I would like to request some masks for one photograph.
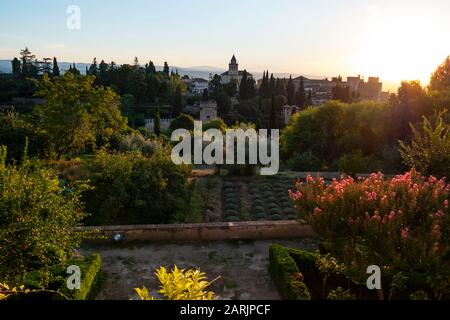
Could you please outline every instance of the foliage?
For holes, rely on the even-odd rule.
[[[330,292],[327,297],[328,300],[355,300],[355,298],[354,293],[353,295],[349,289],[345,290],[341,287],[339,287],[334,290],[330,291]]]
[[[194,128],[194,120],[192,116],[185,114],[181,114],[172,121],[170,125],[170,130],[175,131],[173,130],[180,129],[193,130]]]
[[[319,158],[317,158],[309,149],[309,151],[301,153],[302,152],[295,152],[292,156],[292,157],[288,159],[287,164],[287,165],[291,170],[302,171],[319,171],[321,166],[321,162]]]
[[[95,78],[91,76],[79,77],[67,72],[64,76],[55,78],[51,80],[45,75],[38,85],[38,95],[43,97],[46,103],[38,109],[40,120],[40,128],[47,137],[50,149],[60,156],[70,152],[76,152],[81,151],[89,147],[93,149],[97,147],[107,145],[115,134],[126,128],[126,119],[121,116],[119,99],[112,89],[92,86]]]
[[[432,125],[426,117],[423,118],[422,130],[420,132],[415,126],[411,125],[413,136],[410,145],[400,140],[400,153],[406,165],[417,168],[422,173],[436,175],[440,177],[450,177],[450,124],[444,122],[444,116],[446,111],[438,113],[435,125]]]
[[[447,56],[446,60],[439,66],[438,67],[432,75],[430,79],[430,89],[433,90],[450,90],[450,56]]]
[[[25,155],[23,163],[19,167],[5,165],[6,147],[1,147],[0,154],[0,277],[5,280],[16,282],[21,280],[26,273],[37,268],[45,268],[56,263],[64,262],[72,256],[74,248],[78,247],[83,237],[83,233],[71,231],[86,216],[81,200],[81,192],[87,188],[81,184],[73,185],[71,189],[60,186],[58,179],[52,171],[44,168],[41,164],[28,161]]]
[[[123,137],[119,145],[119,150],[122,152],[136,151],[140,151],[143,155],[149,157],[156,153],[156,151],[159,146],[159,144],[157,140],[146,139],[143,135],[138,132],[133,132]]]
[[[296,263],[291,256],[288,248],[275,244],[271,244],[269,248],[269,261],[270,263],[269,268],[270,272],[280,293],[283,298],[291,300],[311,300],[311,295],[303,281],[303,276],[300,272]],[[309,258],[314,259],[312,254],[305,253]]]
[[[115,154],[109,154],[103,150],[99,151],[93,159],[86,160],[82,163],[80,180],[89,182],[95,188],[82,193],[87,208],[92,214],[86,222],[90,224],[128,224],[151,223],[168,223],[183,220],[191,213],[186,208],[186,203],[189,203],[191,195],[191,188],[188,181],[189,167],[182,165],[176,165],[170,160],[169,151],[165,148],[157,148],[157,152],[150,158],[145,157],[138,151]]]
[[[162,296],[169,300],[209,300],[218,299],[214,292],[207,291],[207,289],[217,278],[211,282],[207,282],[205,273],[192,269],[186,270],[178,269],[176,264],[171,272],[167,272],[166,268],[162,267],[156,270],[155,274],[160,282],[161,284],[159,292]],[[143,289],[135,288],[135,290],[141,299],[142,300],[155,300],[155,298],[151,297],[146,287],[141,288]]]
[[[290,191],[291,198],[295,201],[300,218],[305,219],[323,240],[324,250],[345,266],[344,274],[356,282],[365,282],[367,266],[372,264],[383,266],[382,279],[385,283],[391,283],[398,272],[404,272],[409,286],[416,280],[434,290],[435,297],[439,299],[450,292],[449,276],[450,232],[450,210],[448,204],[450,185],[432,176],[425,178],[413,170],[403,175],[399,175],[391,179],[385,179],[381,173],[373,174],[367,179],[360,178],[356,181],[351,177],[335,180],[330,184],[326,184],[322,178],[308,177],[306,183],[297,182],[297,191]]]

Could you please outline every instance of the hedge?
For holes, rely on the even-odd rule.
[[[85,300],[94,299],[103,278],[102,271],[102,260],[100,255],[95,253],[88,257],[73,259],[64,264],[61,264],[52,266],[47,270],[37,270],[32,272],[27,275],[24,284],[27,289],[43,289],[43,283],[47,283],[44,287],[51,290],[58,291],[63,295],[59,295],[54,293],[50,294],[50,299],[59,300],[66,298],[70,300]],[[75,265],[80,267],[81,275],[81,279],[80,290],[68,290],[66,282],[69,275],[66,271],[68,266]],[[42,294],[35,294],[38,296],[42,296]],[[49,294],[44,294],[44,296],[48,296]]]
[[[303,277],[296,263],[292,257],[291,254],[296,256],[298,258],[302,255],[304,255],[307,261],[311,258],[314,262],[314,254],[298,250],[288,248],[275,244],[271,244],[269,248],[269,270],[271,275],[282,298],[290,300],[311,300],[311,294],[303,281]]]

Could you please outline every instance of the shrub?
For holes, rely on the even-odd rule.
[[[319,158],[314,155],[311,151],[300,153],[302,152],[295,152],[292,157],[288,159],[287,164],[287,165],[291,170],[298,171],[319,171],[321,166],[321,162]]]
[[[280,215],[281,213],[279,209],[277,208],[273,208],[269,210],[270,214],[273,215]]]
[[[143,155],[147,156],[151,156],[155,153],[157,146],[157,142],[147,139],[139,133],[131,133],[122,139],[119,145],[119,150],[122,152],[137,151],[141,151]]]
[[[411,125],[413,136],[411,143],[400,142],[400,150],[401,156],[405,164],[411,167],[414,167],[424,174],[432,174],[437,176],[450,178],[450,124],[444,122],[444,116],[446,111],[438,113],[436,124],[432,125],[426,117],[423,118],[422,133]]]
[[[258,220],[265,220],[267,219],[267,215],[263,212],[258,212],[254,214],[254,218]]]
[[[238,210],[239,208],[237,207],[239,206],[233,203],[228,202],[226,203],[225,204],[224,209],[227,210],[239,211]]]
[[[164,267],[160,267],[155,273],[158,279],[161,284],[159,292],[162,296],[169,300],[211,300],[219,298],[213,292],[209,292],[206,290],[217,278],[211,282],[207,282],[205,273],[193,269],[187,270],[181,270],[175,265],[173,270],[169,274]],[[141,300],[154,300],[156,299],[150,296],[147,289],[144,286],[142,289],[136,288],[135,290]]]
[[[121,154],[109,154],[104,151],[99,151],[94,158],[83,162],[80,179],[90,182],[95,189],[83,193],[83,199],[86,203],[86,207],[92,214],[86,222],[92,225],[112,224],[166,223],[186,221],[190,214],[190,210],[186,210],[186,204],[190,202],[194,188],[188,181],[189,167],[175,165],[167,155],[159,152],[149,159],[145,157],[138,151]]]
[[[311,296],[306,286],[303,281],[303,278],[298,268],[296,263],[290,255],[289,249],[272,243],[269,248],[269,270],[281,296],[285,299],[294,300],[310,300]]]
[[[372,160],[368,157],[364,157],[361,150],[357,150],[351,153],[343,155],[338,161],[338,167],[339,171],[346,173],[350,175],[354,176],[358,173],[364,173],[369,171],[370,163]]]
[[[239,212],[236,210],[227,210],[224,212],[224,216],[226,217],[235,216],[239,216]]]
[[[264,207],[259,205],[257,205],[253,207],[253,210],[256,212],[264,212]]]
[[[237,222],[241,220],[236,216],[229,216],[225,218],[226,222]]]
[[[86,188],[81,185],[73,185],[71,189],[61,187],[55,174],[50,170],[43,168],[38,162],[32,163],[25,159],[21,166],[6,166],[5,162],[6,154],[6,147],[0,147],[0,279],[15,283],[21,281],[26,273],[37,268],[45,268],[51,265],[67,261],[73,254],[73,249],[78,247],[84,237],[82,233],[73,232],[72,228],[78,225],[82,219],[86,216],[80,198],[80,192]]]
[[[277,214],[273,214],[273,216],[272,214],[270,218],[272,221],[276,221],[283,220],[283,217],[281,215]]]
[[[446,280],[450,275],[450,267],[448,257],[450,253],[450,218],[449,201],[450,185],[445,183],[444,179],[439,180],[432,176],[425,178],[413,170],[405,174],[386,180],[382,174],[373,174],[367,179],[344,178],[329,185],[325,184],[323,179],[308,177],[306,184],[298,183],[296,192],[290,192],[290,196],[296,203],[300,217],[306,220],[322,239],[324,249],[345,265],[344,273],[358,283],[366,280],[365,272],[368,265],[374,264],[385,267],[382,275],[385,282],[391,283],[395,276],[402,272],[407,275],[406,284],[416,281],[433,289],[438,300],[450,292],[450,285]]]

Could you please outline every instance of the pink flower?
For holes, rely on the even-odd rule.
[[[323,211],[319,208],[317,206],[314,210],[314,214],[318,215],[319,214]]]
[[[402,239],[407,239],[409,236],[409,228],[407,227],[405,227],[401,229],[400,234]]]
[[[433,248],[433,250],[435,253],[438,252],[440,247],[439,248],[439,243],[437,242],[435,242]]]
[[[436,214],[434,215],[438,218],[442,218],[445,217],[445,213],[441,210],[438,210]]]
[[[441,232],[440,227],[438,224],[436,224],[433,226],[432,233],[433,235],[437,237],[440,237]]]
[[[289,193],[289,197],[293,200],[296,201],[300,200],[303,196],[303,195],[300,191],[294,192],[291,190],[289,190],[288,193]]]
[[[444,207],[447,208],[448,208],[448,203],[449,203],[447,199],[445,200],[444,201]]]
[[[393,221],[395,218],[395,211],[391,210],[391,211],[388,217],[389,219],[389,221]]]

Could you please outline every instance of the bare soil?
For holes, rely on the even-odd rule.
[[[121,300],[138,299],[133,288],[145,286],[156,296],[159,285],[153,271],[161,266],[170,268],[175,264],[182,269],[197,268],[206,273],[209,280],[221,277],[209,288],[225,300],[250,300],[261,299],[276,300],[280,297],[268,271],[268,250],[270,243],[277,243],[295,248],[315,249],[315,244],[311,240],[273,240],[212,242],[178,243],[153,243],[110,246],[92,246],[83,248],[83,253],[87,255],[92,252],[99,252],[103,259],[103,270],[106,276],[96,300]]]

